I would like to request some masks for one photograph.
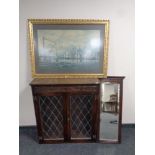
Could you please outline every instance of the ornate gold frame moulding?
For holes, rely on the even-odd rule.
[[[34,78],[100,78],[107,77],[107,73],[108,57],[108,52],[109,34],[109,20],[104,20],[86,19],[28,19],[28,31],[29,45],[29,49],[31,58],[31,62],[32,76]],[[82,26],[83,25],[94,25],[92,26],[99,25],[104,25],[104,29],[103,50],[103,63],[102,72],[100,73],[60,73],[38,73],[36,70],[36,51],[35,47],[36,41],[34,35],[34,26],[36,25],[66,25],[64,26],[73,25],[78,25]]]

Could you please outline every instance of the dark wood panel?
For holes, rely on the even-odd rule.
[[[88,84],[98,84],[100,83],[99,79],[95,78],[91,79],[93,78],[73,78],[75,79],[69,78],[64,78],[66,79],[62,78],[56,79],[52,78],[48,79],[50,78],[39,78],[41,79],[35,78],[37,79],[33,79],[33,81],[29,84],[32,85],[68,85],[72,84],[76,85],[83,84],[87,85]]]
[[[61,93],[59,92],[63,93],[72,92],[72,93],[74,92],[78,93],[76,92],[93,92],[91,93],[96,92],[98,91],[98,87],[96,86],[85,86],[81,85],[83,86],[33,86],[34,88],[34,94],[42,94],[57,93]]]
[[[35,114],[37,126],[38,137],[39,143],[42,143],[43,139],[42,129],[42,125],[40,115],[40,111],[38,102],[37,98],[34,94],[34,90],[32,86],[32,91],[34,106]]]
[[[93,143],[97,141],[91,140],[85,140],[87,139],[83,140],[85,139],[71,140],[67,141],[67,142],[63,140],[54,140],[46,139],[42,141],[39,141],[40,144],[52,144],[65,143]]]
[[[120,88],[120,104],[119,102],[120,107],[119,112],[119,125],[118,138],[118,143],[121,143],[121,132],[122,118],[122,114],[123,100],[123,82],[121,79]]]

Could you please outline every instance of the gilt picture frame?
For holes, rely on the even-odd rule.
[[[29,48],[31,59],[32,78],[100,78],[107,77],[108,54],[109,32],[109,20],[104,20],[82,19],[28,19],[28,28]]]

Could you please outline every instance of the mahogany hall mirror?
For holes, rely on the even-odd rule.
[[[109,80],[111,81],[106,80],[106,81],[103,80],[101,84],[100,91],[100,122],[99,135],[99,139],[101,142],[112,143],[120,143],[121,135],[121,129],[122,103],[122,91],[121,86],[122,88],[122,82],[118,80],[119,81]]]

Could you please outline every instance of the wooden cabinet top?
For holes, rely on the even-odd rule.
[[[37,78],[33,79],[31,83],[29,84],[32,85],[66,85],[75,84],[73,85],[80,84],[100,84],[101,81],[107,79],[111,80],[114,79],[124,79],[124,77],[122,76],[117,77],[111,76],[107,76],[109,77],[101,79],[95,78],[80,78],[82,79],[78,78],[79,79],[73,78],[75,79],[67,78],[66,79],[62,78],[57,79],[51,78]]]

